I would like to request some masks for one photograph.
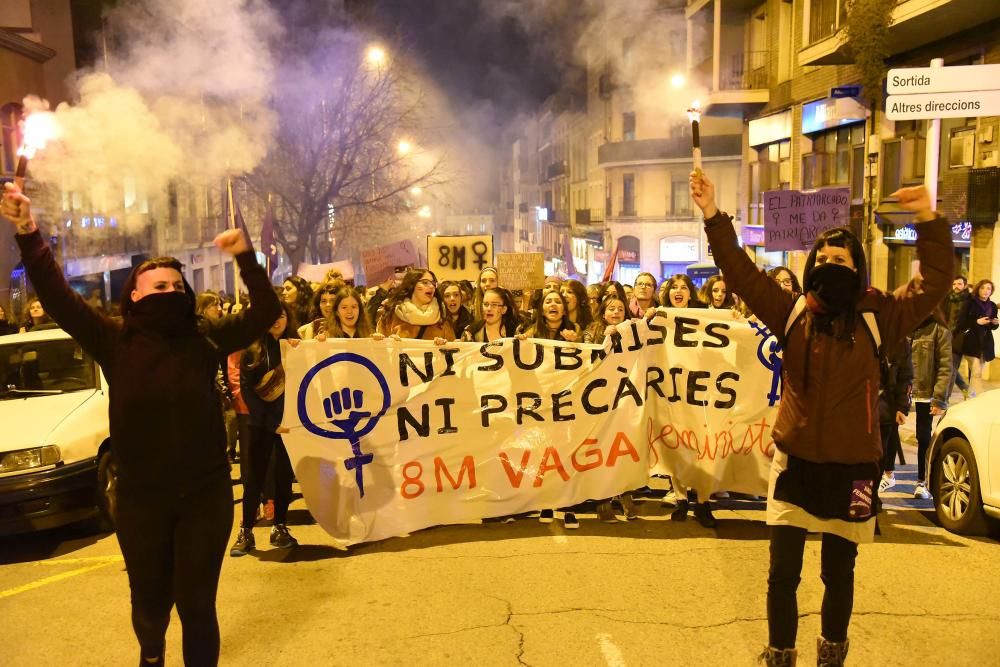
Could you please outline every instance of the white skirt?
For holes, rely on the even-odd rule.
[[[837,535],[854,543],[870,543],[874,541],[875,518],[860,522],[850,522],[838,519],[825,519],[814,516],[805,510],[790,502],[774,499],[774,493],[777,477],[787,467],[787,454],[775,448],[770,471],[767,504],[767,525],[785,525],[803,528],[810,532],[828,533]]]

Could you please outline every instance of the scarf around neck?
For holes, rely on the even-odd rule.
[[[439,323],[441,319],[440,308],[436,299],[433,299],[427,306],[421,307],[417,305],[410,299],[407,299],[402,303],[395,307],[395,316],[400,319],[409,324],[419,326],[430,326]]]

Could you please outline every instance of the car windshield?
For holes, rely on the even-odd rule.
[[[78,343],[71,339],[61,339],[0,345],[0,399],[20,398],[29,395],[44,395],[93,389],[97,387],[97,375],[95,363],[82,349]]]

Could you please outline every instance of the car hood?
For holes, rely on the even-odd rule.
[[[96,389],[53,395],[41,395],[26,397],[16,397],[0,400],[0,424],[8,425],[4,428],[4,435],[0,440],[0,452],[13,451],[48,444],[48,436],[71,414],[99,392]]]

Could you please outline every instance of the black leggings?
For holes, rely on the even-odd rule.
[[[242,527],[249,528],[253,526],[268,468],[268,464],[273,452],[274,458],[275,508],[274,524],[286,524],[287,511],[290,503],[293,474],[291,465],[287,452],[279,435],[262,428],[250,426],[249,450],[242,452],[245,458],[241,463],[246,471],[243,477],[244,485],[242,505],[243,509]]]
[[[163,656],[171,608],[176,604],[183,631],[183,656],[185,665],[217,665],[219,656],[220,640],[215,604],[219,577],[233,522],[233,499],[231,483],[227,475],[188,494],[159,493],[145,495],[119,494],[116,529],[127,571],[131,591],[133,628],[140,645],[142,659]]]
[[[896,457],[900,447],[900,442],[898,426],[895,422],[885,424],[880,424],[881,439],[883,446],[882,472],[887,472],[894,471]]]
[[[800,581],[807,530],[791,526],[771,526],[770,547],[770,568],[768,580],[767,608],[770,646],[781,649],[794,648],[797,634],[798,612],[796,592]],[[854,581],[854,569],[857,552],[857,544],[835,535],[824,533],[822,537],[821,564],[821,578],[825,586],[821,610],[821,624],[823,637],[832,643],[845,641],[853,605]]]

